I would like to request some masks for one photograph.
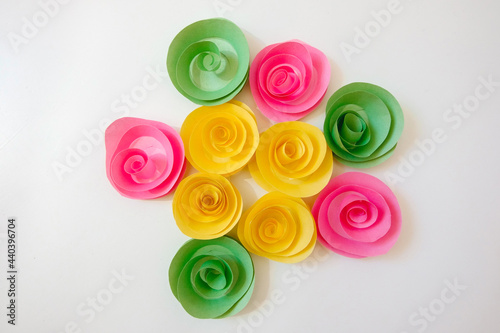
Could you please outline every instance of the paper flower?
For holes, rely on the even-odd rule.
[[[238,238],[248,251],[273,260],[286,263],[296,263],[305,259],[311,254],[314,248],[316,240],[316,231],[315,222],[309,209],[302,199],[288,196],[278,192],[273,192],[265,195],[258,200],[243,216],[238,225]]]
[[[189,240],[181,247],[171,262],[169,270],[169,281],[172,292],[187,312],[192,316],[198,318],[223,318],[236,314],[246,306],[252,294],[254,286],[254,268],[252,260],[246,249],[233,239],[226,237],[223,237],[211,240]]]
[[[240,194],[236,188],[223,176],[215,174],[202,173],[198,173],[190,176],[181,181],[174,195],[173,202],[173,215],[180,230],[186,235],[192,238],[201,239],[213,239],[224,235],[232,229],[238,221],[242,212],[242,199]]]
[[[294,197],[307,197],[317,194],[328,182],[331,176],[333,168],[333,157],[327,146],[323,133],[315,126],[303,122],[293,121],[280,123],[271,127],[261,134],[260,142],[254,157],[249,164],[249,169],[255,181],[268,192],[279,191]]]
[[[243,87],[248,77],[249,63],[249,49],[245,36],[238,26],[226,19],[220,18],[214,18],[196,22],[183,29],[173,40],[169,47],[167,58],[167,69],[173,84],[180,93],[195,103],[203,105],[217,105],[231,100]]]
[[[187,159],[197,170],[206,172],[226,175],[235,173],[244,167],[252,157],[258,145],[259,137],[256,120],[252,110],[242,103],[234,100],[218,106],[204,106],[196,109],[187,116],[182,126],[180,133],[185,145]]]
[[[385,254],[396,242],[400,233],[402,219],[399,205],[397,199],[390,189],[380,180],[370,175],[358,172],[348,172],[334,178],[320,193],[312,209],[312,213],[317,223],[318,233],[318,240],[327,248],[341,255],[354,258],[360,258]]]
[[[339,161],[348,166],[362,168],[374,166],[388,159],[392,154],[401,135],[404,125],[403,113],[397,100],[386,90],[378,86],[367,83],[351,83],[337,90],[330,98],[327,104],[324,128],[325,136],[329,146]]]
[[[174,129],[167,125],[159,122],[137,118],[125,117],[117,120],[108,126],[105,132],[106,160],[106,170],[108,179],[118,192],[125,197],[137,199],[153,199],[167,194],[174,189],[182,178],[185,170],[185,158],[183,144],[179,135]]]
[[[321,101],[327,89],[330,78],[330,67],[328,59],[321,51],[298,40],[292,40],[287,42],[269,45],[257,54],[250,68],[250,85],[253,96],[258,107],[263,114],[272,120],[277,122],[298,120],[312,111]]]

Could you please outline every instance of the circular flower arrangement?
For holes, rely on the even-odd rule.
[[[183,143],[178,133],[168,125],[158,122],[137,118],[125,117],[117,120],[108,126],[105,132],[106,160],[106,171],[108,179],[115,189],[123,196],[136,199],[151,199],[160,197],[172,191],[181,180],[185,170],[185,160]]]
[[[351,83],[337,90],[330,98],[327,104],[324,131],[328,144],[338,160],[342,163],[349,166],[363,168],[374,166],[384,161],[391,156],[403,130],[404,122],[402,110],[398,102],[393,95],[381,87],[367,83]]]
[[[270,45],[261,50],[254,59],[250,68],[250,86],[256,103],[261,112],[270,119],[277,122],[298,120],[312,111],[321,101],[327,89],[330,78],[330,67],[327,57],[320,51],[299,40],[292,40],[287,42]]]
[[[288,196],[278,192],[273,192],[265,195],[258,200],[242,217],[238,227],[238,238],[247,250],[258,255],[263,256],[276,261],[287,263],[296,263],[301,261],[308,257],[313,251],[316,241],[316,231],[315,222],[309,209],[302,199]]]
[[[317,223],[318,233],[318,240],[327,248],[341,255],[354,258],[360,258],[385,254],[395,243],[400,234],[402,217],[397,199],[388,186],[375,177],[359,172],[348,172],[334,178],[320,193],[312,209],[312,213]]]
[[[315,126],[301,122],[294,121],[276,124],[261,134],[260,142],[254,157],[249,164],[249,169],[256,182],[268,192],[277,191],[296,197],[307,197],[317,194],[328,182],[331,176],[333,168],[333,159],[322,132]]]
[[[249,63],[249,49],[245,36],[238,26],[226,19],[220,18],[214,18],[196,22],[188,26],[178,33],[170,45],[167,56],[167,69],[172,82],[176,89],[183,95],[195,103],[203,105],[217,105],[231,100],[243,87],[248,77]]]
[[[172,260],[169,270],[169,281],[172,292],[187,312],[192,316],[198,318],[224,318],[235,314],[242,310],[248,303],[253,292],[254,284],[254,269],[253,262],[248,252],[239,243],[226,236],[211,240],[189,240],[180,248]]]
[[[180,230],[187,236],[198,239],[213,239],[224,235],[230,231],[238,221],[242,212],[242,199],[240,194],[236,188],[225,177],[216,174],[198,173],[188,177],[181,181],[174,195],[173,202],[173,215]]]
[[[223,105],[213,106],[203,106],[192,111],[186,118],[181,128],[180,134],[183,140],[186,150],[186,157],[193,166],[200,171],[226,175],[235,173],[244,168],[253,155],[258,145],[259,135],[255,117],[251,109],[243,103],[234,100]]]
[[[392,248],[400,234],[402,218],[397,198],[383,182],[372,176],[357,172],[345,173],[331,180],[334,156],[343,164],[354,167],[371,167],[384,161],[393,153],[403,129],[403,116],[401,108],[395,97],[382,88],[369,83],[352,83],[341,88],[332,95],[327,104],[324,132],[312,125],[296,121],[311,112],[322,100],[330,80],[330,64],[322,52],[298,40],[270,45],[257,54],[249,71],[249,52],[247,42],[241,30],[229,20],[217,18],[195,22],[184,29],[174,38],[168,50],[167,67],[170,78],[178,91],[192,101],[202,105],[186,117],[179,134],[169,126],[159,122],[129,117],[116,120],[105,131],[107,178],[122,196],[139,199],[157,198],[177,189],[173,199],[173,214],[178,227],[186,235],[193,238],[185,243],[174,256],[169,267],[169,282],[173,294],[188,313],[195,318],[223,318],[236,314],[244,308],[250,300],[255,285],[254,266],[249,252],[283,263],[298,263],[312,254],[317,239],[327,248],[346,257],[360,258],[384,254]],[[259,198],[242,216],[242,196],[226,177],[242,170],[247,164],[254,181],[270,193]],[[232,99],[243,87],[248,77],[255,102],[264,115],[278,123],[259,135],[255,116],[248,106]],[[186,166],[186,158],[200,172],[182,180]],[[309,197],[319,193],[311,211],[300,197]],[[241,244],[225,235],[236,227]]]

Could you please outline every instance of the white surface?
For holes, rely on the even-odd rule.
[[[24,16],[29,20],[41,9],[37,1],[2,0],[0,7],[0,234],[5,232],[7,216],[18,218],[19,247],[18,326],[6,325],[6,281],[0,272],[0,332],[64,332],[67,324],[74,321],[78,328],[73,332],[261,332],[462,332],[500,332],[500,222],[498,209],[500,181],[498,174],[500,154],[496,132],[500,119],[500,86],[456,129],[442,118],[446,110],[473,94],[481,76],[500,82],[499,1],[401,0],[401,11],[348,63],[341,50],[341,42],[352,44],[356,29],[373,20],[370,12],[387,8],[389,1],[265,1],[261,0],[169,1],[70,1],[16,53],[7,37],[9,32],[21,34]],[[92,152],[60,180],[53,170],[54,161],[64,163],[69,150],[86,140],[82,132],[95,130],[101,120],[122,117],[124,112],[114,113],[110,105],[141,84],[150,67],[163,69],[168,45],[178,31],[194,21],[219,15],[213,5],[229,3],[224,16],[238,24],[248,37],[252,57],[267,44],[298,38],[322,50],[331,60],[333,77],[326,97],[345,84],[356,81],[374,82],[394,93],[404,108],[406,127],[394,156],[384,164],[365,171],[386,181],[385,172],[397,173],[402,159],[408,160],[417,147],[414,141],[428,139],[435,128],[442,128],[448,138],[403,181],[393,186],[403,211],[403,230],[397,245],[385,256],[358,261],[331,254],[318,263],[313,259],[291,266],[255,257],[257,284],[249,306],[237,317],[221,320],[196,320],[186,314],[169,290],[167,272],[170,260],[187,238],[177,229],[171,213],[171,196],[153,201],[130,200],[120,196],[109,184],[105,175],[103,141],[92,147]],[[176,91],[167,76],[129,115],[162,121],[179,129],[185,116],[196,107]],[[100,294],[113,282],[113,270],[124,271],[135,278],[91,319],[86,302]],[[263,194],[246,171],[231,179],[245,195],[245,208]],[[441,310],[439,297],[448,297],[446,279],[468,287]],[[322,128],[327,97],[318,109],[303,120]],[[444,312],[423,325],[418,309],[431,306]],[[5,238],[1,238],[0,269],[6,271]],[[248,86],[238,98],[255,108]],[[270,125],[259,113],[258,120],[261,131]],[[335,175],[349,170],[336,162]],[[271,304],[272,296],[281,293],[280,304]]]

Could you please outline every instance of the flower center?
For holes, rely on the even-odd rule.
[[[267,217],[262,223],[259,229],[259,233],[262,240],[269,244],[275,243],[280,240],[283,236],[285,229],[282,223],[274,217]]]
[[[221,59],[220,55],[213,52],[207,51],[209,52],[204,52],[199,55],[198,58],[198,67],[203,71],[207,71],[209,72],[216,71],[219,67],[221,63]]]
[[[304,156],[305,150],[304,144],[299,138],[295,137],[291,137],[282,144],[278,149],[277,154],[278,160],[282,165],[286,165],[293,162],[298,160]]]
[[[289,157],[291,157],[295,154],[296,150],[297,150],[295,145],[293,143],[289,142],[288,141],[285,145],[284,150],[285,154]]]
[[[221,290],[226,287],[227,281],[225,274],[225,268],[223,263],[218,260],[207,260],[202,266],[200,270],[199,275],[202,281],[206,283],[211,289],[217,290]]]
[[[135,174],[143,169],[145,164],[146,164],[146,161],[144,157],[140,155],[133,155],[127,159],[124,165],[124,171],[130,174]]]
[[[213,138],[216,143],[221,145],[227,142],[227,141],[229,137],[229,132],[227,128],[222,126],[216,126],[213,130]]]
[[[356,223],[360,223],[365,222],[368,215],[366,211],[362,208],[361,207],[357,207],[350,210],[349,209],[348,215],[349,219]]]
[[[300,86],[300,78],[297,74],[297,69],[293,67],[288,65],[284,65],[279,67],[271,72],[268,77],[268,89],[270,93],[276,96],[287,96],[293,94]]]
[[[139,171],[144,165],[142,161],[140,161],[136,160],[131,163],[131,166],[132,170],[137,171]]]
[[[347,113],[343,118],[341,123],[340,132],[341,139],[346,143],[352,145],[356,145],[362,137],[365,130],[367,126],[365,122],[362,118],[357,115],[353,113]]]
[[[201,193],[200,198],[201,206],[202,210],[208,212],[212,211],[217,208],[220,202],[221,195],[220,190],[214,187],[210,187]]]
[[[370,202],[364,199],[362,200],[355,200],[346,205],[342,210],[347,222],[351,227],[356,228],[363,229],[369,227],[376,222],[378,216],[378,212],[377,207]]]

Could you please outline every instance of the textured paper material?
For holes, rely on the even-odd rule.
[[[187,159],[197,170],[206,172],[226,175],[233,174],[244,168],[253,155],[258,145],[259,135],[255,116],[249,107],[240,102],[234,100],[218,106],[204,106],[196,109],[187,116],[182,126],[180,133],[185,146]]]
[[[385,254],[396,242],[400,233],[402,220],[400,208],[397,199],[388,186],[375,177],[361,172],[348,172],[334,178],[320,193],[312,209],[312,213],[317,223],[318,233],[318,240],[327,248],[341,255],[354,258],[360,258]]]
[[[254,287],[254,268],[252,259],[246,249],[236,241],[225,236],[211,240],[189,240],[182,246],[172,260],[169,270],[169,281],[172,292],[187,312],[192,316],[198,318],[224,318],[235,314],[242,310],[250,300]]]
[[[167,69],[172,82],[178,91],[196,104],[207,105],[216,105],[224,103],[232,99],[243,87],[248,77],[249,65],[249,49],[245,36],[238,26],[226,19],[220,17],[196,22],[183,29],[173,40],[169,47],[167,58]]]
[[[180,230],[186,235],[192,238],[201,239],[213,239],[227,234],[237,223],[242,213],[242,199],[238,190],[225,177],[215,174],[201,173],[197,173],[186,178],[181,181],[175,192],[173,200],[173,210],[174,218]]]
[[[327,89],[330,79],[330,66],[327,57],[320,51],[299,40],[292,40],[287,42],[270,45],[261,50],[254,59],[250,68],[250,84],[253,96],[260,111],[270,119],[277,122],[298,120],[314,110],[321,101]]]
[[[404,125],[404,119],[401,107],[393,95],[381,87],[371,84],[357,82],[346,85],[335,92],[330,98],[327,104],[324,131],[326,139],[337,160],[346,165],[359,168],[367,168],[381,163],[391,156],[401,135]]]
[[[315,222],[309,209],[302,199],[288,196],[279,192],[273,192],[267,194],[262,197],[247,210],[242,217],[238,225],[238,237],[247,250],[258,255],[263,256],[276,261],[287,263],[296,263],[305,259],[312,253],[316,240],[316,231]]]
[[[174,129],[167,125],[159,122],[137,118],[126,117],[118,119],[108,126],[105,132],[106,158],[106,170],[108,179],[116,190],[125,197],[137,199],[151,199],[163,196],[175,189],[184,174],[186,164],[183,145],[180,136]]]
[[[317,127],[303,122],[294,121],[276,124],[261,134],[260,142],[254,158],[249,164],[249,169],[257,184],[269,192],[278,191],[296,197],[307,197],[319,193],[328,182],[331,176],[333,168],[333,160],[332,153],[328,148],[323,133]]]

